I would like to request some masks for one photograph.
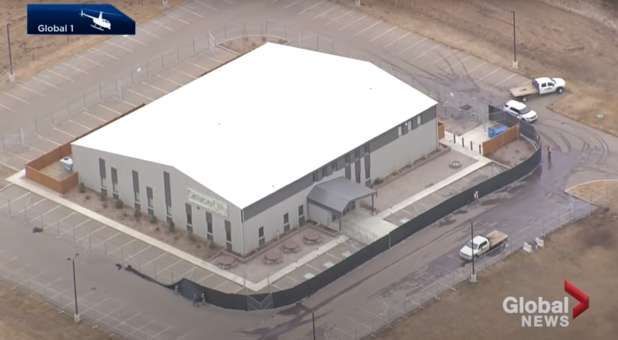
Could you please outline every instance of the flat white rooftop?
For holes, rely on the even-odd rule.
[[[170,93],[138,110],[74,142],[75,145],[172,166],[179,170],[238,207],[243,208],[306,175],[386,131],[436,104],[434,100],[368,62],[270,43],[268,43]]]

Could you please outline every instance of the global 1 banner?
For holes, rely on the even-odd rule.
[[[27,4],[27,33],[35,35],[135,35],[135,21],[112,5],[110,4]]]

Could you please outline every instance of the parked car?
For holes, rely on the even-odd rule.
[[[506,244],[507,238],[508,240],[508,235],[498,230],[495,230],[484,236],[480,235],[476,235],[473,240],[469,241],[461,248],[459,253],[460,257],[467,261],[472,260],[472,257],[479,257],[485,254],[491,250],[499,246]]]
[[[510,92],[513,98],[520,100],[525,102],[529,96],[538,95],[543,95],[547,94],[554,93],[562,94],[565,90],[566,84],[565,80],[561,78],[540,77],[533,80],[528,84],[521,86],[515,87],[510,89]]]
[[[503,107],[504,111],[514,116],[519,119],[524,120],[529,123],[533,123],[539,118],[536,112],[528,107],[523,103],[515,100],[509,100]]]

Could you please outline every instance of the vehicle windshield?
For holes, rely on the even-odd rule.
[[[479,245],[478,244],[474,244],[474,247],[471,240],[469,240],[468,242],[467,240],[466,246],[473,249],[477,249]]]
[[[521,113],[519,114],[525,114],[531,111],[529,107],[525,106],[527,107],[521,108],[523,109],[517,110]]]

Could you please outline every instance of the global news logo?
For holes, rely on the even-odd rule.
[[[572,321],[589,308],[590,301],[589,296],[580,289],[567,280],[564,280],[564,291],[579,302],[571,311],[569,308],[569,297],[565,295],[564,299],[551,301],[539,296],[535,299],[527,299],[520,297],[509,296],[504,299],[502,305],[504,312],[508,314],[520,315],[521,327],[532,327],[536,328],[547,327],[568,327]]]

